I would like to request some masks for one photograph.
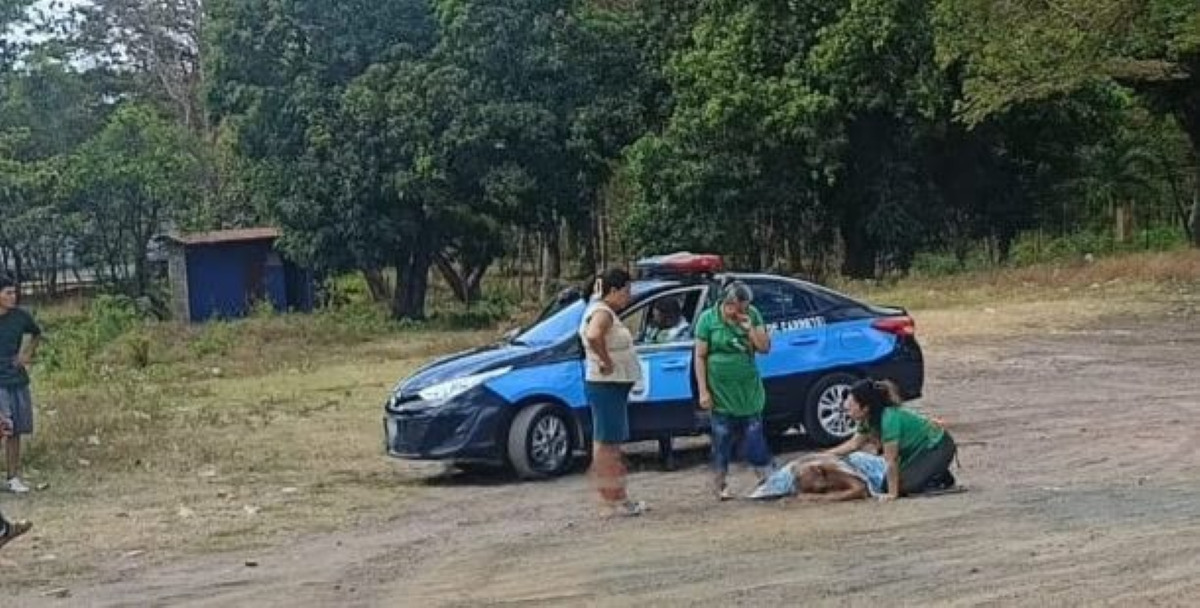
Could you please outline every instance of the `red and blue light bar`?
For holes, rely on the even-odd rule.
[[[650,257],[635,262],[635,266],[641,278],[689,277],[711,276],[724,270],[724,263],[721,256],[713,254],[695,254],[688,252],[678,252],[670,254]]]

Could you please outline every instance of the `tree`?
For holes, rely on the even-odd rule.
[[[1052,98],[1103,82],[1116,82],[1138,92],[1154,107],[1174,115],[1191,140],[1193,153],[1200,151],[1200,6],[1192,0],[1057,0],[1053,2],[1018,1],[998,3],[985,0],[945,0],[938,5],[940,61],[945,65],[959,62],[966,67],[965,98],[957,110],[970,125],[1024,103]],[[1200,222],[1200,196],[1195,197],[1194,222]],[[1200,247],[1200,230],[1192,229],[1193,242]]]
[[[73,55],[87,62],[93,70],[103,70],[132,79],[131,94],[147,102],[159,104],[186,127],[206,136],[208,130],[201,104],[201,40],[202,2],[198,0],[94,0],[74,7],[81,25],[72,33]]]
[[[82,146],[73,157],[65,178],[69,212],[78,215],[85,224],[79,254],[108,281],[138,295],[149,293],[150,281],[147,254],[152,237],[178,222],[196,201],[203,163],[199,142],[188,132],[144,105],[128,104],[117,110],[100,133]]]
[[[419,0],[410,0],[380,4],[359,0],[335,3],[309,1],[287,2],[215,0],[206,5],[205,49],[206,97],[212,117],[248,164],[242,171],[252,191],[266,204],[266,213],[286,229],[282,245],[299,260],[319,270],[377,273],[388,264],[396,266],[402,286],[395,291],[392,309],[397,316],[418,318],[424,315],[425,281],[432,253],[423,241],[437,236],[426,225],[422,199],[401,199],[394,176],[406,150],[396,149],[387,115],[389,79],[416,84],[426,72],[419,62],[435,44],[436,32],[429,5]]]
[[[822,259],[835,231],[841,235],[845,253],[843,271],[852,276],[874,276],[879,262],[904,266],[925,237],[923,210],[929,183],[922,166],[924,131],[941,98],[940,77],[934,65],[932,32],[924,2],[897,0],[858,2],[789,2],[766,0],[742,3],[701,2],[688,41],[672,55],[668,73],[675,97],[672,114],[662,135],[651,135],[631,151],[630,175],[635,187],[635,209],[628,229],[636,241],[722,248],[752,267],[767,267],[776,259],[809,249],[810,256]],[[665,213],[675,217],[701,213],[663,235],[651,224]]]
[[[0,76],[5,86],[0,94],[0,150],[9,157],[28,161],[45,159],[69,153],[99,130],[112,106],[106,98],[109,91],[104,82],[95,78],[95,74],[79,71],[54,58],[35,54],[28,56],[22,69]]]
[[[608,230],[605,219],[609,214],[606,208],[604,192],[618,169],[625,150],[653,126],[661,122],[663,98],[656,59],[646,45],[656,43],[661,32],[654,29],[645,9],[658,3],[642,2],[640,11],[618,6],[605,9],[582,10],[575,14],[563,53],[573,69],[568,73],[574,80],[571,91],[576,100],[568,114],[568,133],[567,150],[578,168],[575,189],[577,204],[567,206],[581,210],[572,216],[572,230],[583,245],[582,273],[589,275],[610,262],[604,237]]]
[[[0,32],[8,32],[11,26],[19,21],[28,5],[32,3],[32,0],[0,0]],[[0,36],[0,72],[7,72],[12,63],[16,44],[7,36]]]
[[[62,175],[69,156],[79,145],[93,135],[109,110],[104,100],[105,84],[34,49],[21,49],[22,64],[0,74],[0,215],[0,248],[1,268],[11,268],[19,276],[52,295],[57,292],[59,277],[83,231],[79,217],[66,210],[62,185]]]
[[[457,66],[472,76],[472,87],[463,118],[446,135],[446,144],[454,150],[452,169],[457,196],[497,223],[518,226],[539,234],[543,252],[542,294],[546,296],[562,273],[560,233],[564,224],[590,230],[590,212],[598,196],[599,184],[611,169],[607,164],[619,151],[601,149],[605,135],[615,135],[619,127],[605,130],[592,122],[601,105],[613,110],[621,104],[599,66],[613,67],[611,77],[620,77],[630,55],[613,58],[628,41],[614,16],[600,11],[574,11],[566,0],[507,0],[499,2],[467,1],[447,5],[441,16],[444,35],[435,55],[437,61]],[[624,116],[611,115],[612,125],[624,124]]]

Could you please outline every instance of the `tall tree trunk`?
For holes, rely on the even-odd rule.
[[[12,258],[13,269],[14,273],[12,278],[19,282],[23,279],[23,261],[23,257],[20,251],[14,248]]]
[[[1190,140],[1193,153],[1194,160],[1200,165],[1200,83],[1196,83],[1183,103],[1177,115]],[[1200,167],[1197,165],[1190,224],[1191,243],[1193,247],[1200,248]]]
[[[587,215],[587,227],[583,236],[583,252],[580,271],[584,276],[590,276],[597,271],[599,264],[599,226],[598,222],[599,214],[597,197],[593,197]]]
[[[542,269],[540,289],[540,297],[544,300],[550,297],[557,288],[557,284],[562,275],[561,260],[560,233],[558,225],[556,221],[543,230],[542,247]]]
[[[477,303],[482,300],[482,280],[490,265],[490,264],[472,269],[468,274],[466,280],[466,303],[469,305]]]
[[[367,285],[373,302],[388,302],[392,297],[392,289],[384,275],[382,269],[376,268],[362,270],[362,274]]]
[[[1195,231],[1192,229],[1189,210],[1186,206],[1186,195],[1180,192],[1180,180],[1170,159],[1160,150],[1156,158],[1165,176],[1175,210],[1175,214],[1183,231],[1191,243]],[[1193,194],[1193,207],[1200,202],[1200,198]],[[1200,176],[1197,176],[1197,184],[1196,193],[1200,193]]]
[[[433,257],[433,262],[440,273],[451,289],[457,299],[468,306],[478,302],[482,299],[482,281],[493,261],[489,261],[478,265],[462,264],[461,267],[455,265],[450,257],[445,252],[439,252]]]
[[[1193,202],[1190,223],[1190,228],[1191,240],[1193,247],[1200,248],[1200,175],[1197,175],[1197,182],[1196,191],[1193,195]]]
[[[50,297],[57,297],[59,293],[59,276],[63,266],[62,254],[60,250],[61,244],[57,241],[51,247],[51,252],[49,256],[50,264],[48,290]]]
[[[432,257],[425,243],[417,243],[410,247],[404,247],[399,253],[396,264],[397,272],[397,284],[393,294],[391,310],[393,318],[400,320],[422,320],[426,318],[425,309],[429,271],[432,264]]]
[[[598,199],[596,211],[597,215],[596,222],[596,237],[598,245],[598,253],[596,265],[593,274],[597,273],[609,265],[613,257],[608,201],[606,195],[600,195]]]
[[[524,230],[519,230],[517,257],[515,265],[518,291],[518,296],[520,300],[524,300],[526,295],[525,286],[525,267],[528,236]]]
[[[876,278],[876,248],[874,242],[867,233],[865,227],[865,221],[861,221],[856,217],[845,217],[842,222],[841,233],[844,246],[844,255],[842,267],[842,274],[847,277],[857,279],[865,279]]]

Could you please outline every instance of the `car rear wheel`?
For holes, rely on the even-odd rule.
[[[562,475],[571,468],[573,456],[573,432],[569,416],[562,408],[549,404],[536,404],[523,409],[517,414],[510,426],[507,445],[509,460],[518,476],[524,479],[538,479]]]
[[[810,390],[804,413],[805,430],[815,443],[825,447],[836,445],[851,437],[857,429],[856,423],[849,415],[844,403],[851,387],[859,378],[845,373],[836,373],[820,378]]]

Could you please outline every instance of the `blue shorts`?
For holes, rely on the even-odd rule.
[[[0,417],[12,421],[12,434],[17,435],[28,435],[33,433],[33,408],[29,385],[22,386],[0,387]]]
[[[592,438],[595,442],[615,444],[623,443],[629,440],[628,397],[633,385],[628,383],[585,382],[585,391],[592,417],[593,431]]]

